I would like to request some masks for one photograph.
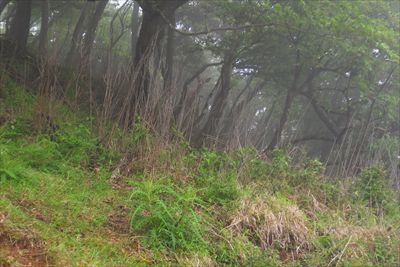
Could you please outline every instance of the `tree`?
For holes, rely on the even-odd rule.
[[[134,61],[136,52],[136,45],[138,37],[139,30],[140,24],[139,9],[139,5],[134,0],[133,4],[133,8],[131,18],[131,52],[132,62]]]
[[[22,0],[16,2],[16,9],[15,14],[12,20],[9,32],[7,38],[12,41],[15,45],[17,50],[23,51],[26,50],[27,42],[30,28],[31,8],[32,4],[31,0]]]
[[[149,1],[142,0],[137,1],[141,7],[143,13],[142,22],[136,46],[134,65],[138,78],[135,84],[132,105],[142,108],[148,97],[151,76],[150,71],[151,60],[157,62],[161,59],[162,41],[165,35],[165,32],[168,26],[175,27],[175,25],[171,25],[170,23],[176,10],[177,9],[189,0],[179,0],[165,1],[157,0]]]
[[[105,8],[108,2],[108,0],[102,0],[97,2],[94,13],[93,13],[88,22],[85,33],[83,45],[83,53],[81,61],[84,66],[88,64],[90,57],[91,50],[95,39],[95,35],[98,24],[101,18]]]
[[[49,10],[49,0],[43,0],[41,4],[41,25],[39,37],[39,50],[40,54],[44,56],[47,55],[48,34],[48,30]]]
[[[93,1],[86,1],[82,8],[79,18],[76,24],[72,35],[70,47],[68,54],[67,52],[66,61],[66,65],[69,65],[76,64],[77,61],[79,56],[79,50],[80,44],[82,40],[82,35],[84,31],[84,25],[85,21],[89,14],[91,6],[93,5]]]
[[[0,0],[0,16],[7,5],[11,0]]]

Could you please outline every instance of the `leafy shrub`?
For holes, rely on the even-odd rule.
[[[43,170],[57,170],[59,162],[62,158],[61,154],[59,153],[57,144],[42,136],[37,142],[31,144],[27,144],[21,147],[16,148],[14,152],[24,164],[32,168]]]
[[[195,209],[199,206],[200,200],[197,198],[195,190],[189,187],[184,189],[178,188],[172,185],[167,185],[160,181],[153,181],[149,180],[135,183],[134,182],[135,189],[130,196],[135,206],[131,216],[131,225],[134,230],[145,233],[144,242],[149,246],[156,248],[167,248],[175,250],[190,251],[199,251],[204,250],[207,246],[207,242],[203,239],[204,231],[202,224],[202,218]],[[167,180],[163,182],[171,182]]]
[[[365,169],[362,171],[356,183],[355,182],[356,190],[356,194],[360,200],[367,204],[370,207],[375,209],[379,214],[388,208],[390,203],[393,202],[393,193],[389,186],[387,181],[385,172],[382,167],[378,166],[374,166]]]
[[[204,178],[197,182],[198,186],[201,187],[200,194],[201,198],[205,201],[212,204],[226,205],[237,199],[240,195],[240,193],[237,182],[237,177],[235,173],[229,172],[231,173],[222,173],[217,176],[209,176]]]
[[[12,120],[7,124],[3,127],[0,128],[0,142],[3,142],[14,141],[18,138],[24,137],[30,135],[32,131],[31,123],[29,120],[21,118],[17,118]]]
[[[274,176],[279,175],[281,175],[285,173],[289,170],[289,165],[291,160],[290,158],[284,150],[278,149],[274,149],[272,153],[273,160],[272,163],[272,173],[270,173]]]
[[[196,187],[199,188],[199,195],[204,202],[215,204],[224,205],[238,198],[240,196],[237,179],[237,172],[236,170],[237,162],[226,154],[224,153],[219,153],[205,149],[201,150],[192,150],[184,159],[185,164],[193,168],[196,172],[192,175],[195,177],[194,182]]]
[[[0,178],[2,181],[10,179],[17,180],[23,177],[23,172],[25,168],[25,166],[19,162],[11,159],[11,156],[9,152],[6,148],[5,146],[0,144]]]
[[[151,142],[151,135],[149,129],[145,128],[141,122],[140,117],[136,117],[136,121],[131,131],[131,136],[133,145],[138,145],[142,142],[143,142],[147,145],[149,145]]]
[[[94,150],[98,147],[98,143],[97,138],[93,137],[91,129],[87,126],[83,124],[77,125],[67,125],[56,133],[56,140],[58,147],[59,152],[63,155],[64,159],[72,164],[80,164],[89,159],[90,152]]]

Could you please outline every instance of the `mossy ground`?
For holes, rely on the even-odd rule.
[[[228,153],[192,148],[182,141],[167,144],[153,137],[148,130],[138,125],[129,133],[116,132],[107,145],[100,142],[97,136],[95,120],[85,114],[74,112],[60,103],[51,103],[51,124],[40,122],[43,127],[38,127],[38,99],[7,79],[0,95],[0,266],[98,266],[344,266],[400,266],[400,209],[379,167],[368,168],[357,178],[328,178],[323,175],[323,164],[313,160],[294,165],[283,151],[276,151],[271,159],[262,158],[251,148]]]

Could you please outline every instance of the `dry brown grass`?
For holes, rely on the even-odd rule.
[[[219,265],[209,257],[196,254],[190,257],[186,257],[182,259],[178,259],[180,266],[195,267],[215,267]]]
[[[354,241],[360,240],[366,242],[372,242],[378,237],[382,237],[390,239],[394,233],[393,231],[389,231],[382,226],[376,226],[368,228],[359,226],[349,225],[334,225],[336,226],[331,226],[327,229],[325,234],[329,234],[333,235],[339,239],[345,239],[351,236]]]
[[[312,231],[306,226],[306,216],[297,206],[286,203],[280,203],[276,198],[272,197],[264,198],[258,197],[253,200],[249,198],[243,199],[237,212],[232,216],[230,225],[227,227],[235,234],[246,234],[251,240],[264,249],[270,246],[277,244],[282,248],[294,250],[297,252],[310,249],[313,235]]]

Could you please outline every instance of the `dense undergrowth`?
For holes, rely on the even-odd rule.
[[[29,262],[36,266],[232,266],[400,266],[400,211],[399,204],[385,179],[385,173],[379,165],[363,170],[358,177],[324,177],[324,165],[315,159],[294,164],[284,151],[276,150],[270,159],[261,157],[251,147],[227,153],[193,148],[183,141],[164,143],[151,135],[150,131],[138,124],[128,133],[116,131],[105,146],[97,137],[94,119],[55,101],[51,102],[51,117],[45,116],[39,128],[37,99],[10,81],[6,81],[0,93],[0,266],[23,266]]]

